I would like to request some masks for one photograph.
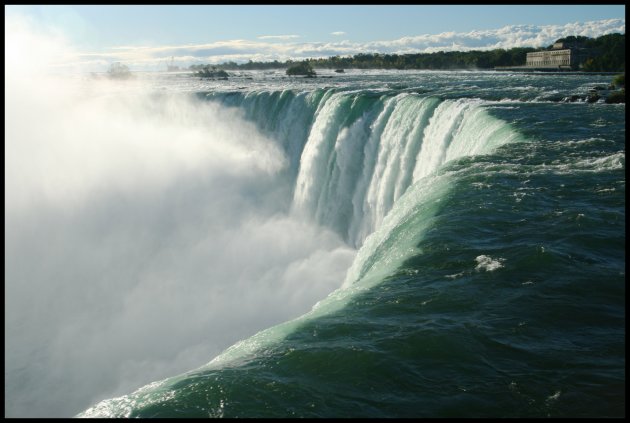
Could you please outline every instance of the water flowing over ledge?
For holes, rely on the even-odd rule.
[[[174,396],[176,385],[200,372],[243,364],[251,357],[264,353],[265,347],[283,338],[304,322],[340,309],[356,294],[372,287],[397,269],[404,260],[417,252],[416,246],[457,175],[443,170],[445,164],[463,157],[490,153],[501,145],[521,140],[522,136],[507,123],[490,115],[479,100],[464,99],[446,100],[409,93],[385,95],[368,92],[348,92],[318,89],[313,91],[253,91],[245,94],[215,92],[206,94],[206,99],[233,108],[255,123],[268,136],[278,142],[288,156],[289,166],[285,175],[292,180],[293,188],[290,213],[303,219],[312,220],[335,231],[359,251],[342,287],[315,305],[311,311],[298,318],[267,329],[232,346],[205,366],[185,374],[148,385],[129,395],[103,401],[82,413],[79,417],[130,416],[133,410],[162,402]]]
[[[476,99],[443,100],[411,93],[392,95],[369,92],[349,92],[330,90],[302,91],[285,90],[279,92],[257,91],[246,93],[211,93],[206,96],[227,106],[237,107],[245,111],[245,115],[281,144],[288,156],[291,164],[291,174],[295,176],[292,211],[334,229],[354,248],[360,247],[368,235],[375,231],[396,202],[409,187],[420,179],[435,172],[445,163],[462,157],[488,153],[500,145],[515,141],[521,136],[506,123],[490,115],[483,106],[486,102]]]

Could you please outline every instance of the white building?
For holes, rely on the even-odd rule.
[[[527,53],[526,60],[526,66],[538,68],[571,68],[575,63],[575,56],[572,49],[563,49],[559,50],[552,50]]]

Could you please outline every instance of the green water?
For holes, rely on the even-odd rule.
[[[236,346],[203,368],[148,386],[126,396],[100,402],[83,415],[145,417],[617,417],[625,416],[625,105],[570,103],[558,101],[605,80],[603,76],[503,75],[499,77],[485,73],[438,73],[407,76],[398,74],[352,76],[332,90],[307,85],[274,90],[275,80],[269,81],[270,89],[247,94],[217,89],[203,99],[236,108],[282,144],[293,166],[287,177],[295,179],[294,197],[305,216],[339,232],[348,243],[360,249],[343,287],[302,318],[268,330]],[[439,163],[425,173],[417,170],[402,178],[378,166],[381,162],[404,170],[404,150],[419,158],[429,132],[413,132],[415,125],[426,129],[440,104],[454,109],[463,97],[475,102],[449,127],[433,133],[445,135]],[[377,118],[387,112],[387,100],[412,91],[411,106],[433,101],[425,117],[418,106],[409,113],[409,131],[387,131]],[[381,161],[384,154],[398,154],[398,161]],[[400,151],[383,146],[392,140]],[[369,207],[383,207],[380,216]],[[401,113],[396,127],[406,124]],[[392,109],[386,119],[396,122]],[[329,111],[330,121],[320,120]]]

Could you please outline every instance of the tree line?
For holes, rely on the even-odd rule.
[[[575,43],[584,47],[587,51],[587,57],[583,64],[583,71],[620,72],[625,71],[625,34],[620,34],[616,33],[602,36],[594,39],[582,36],[572,36],[557,40],[571,43]]]
[[[313,68],[336,69],[416,69],[439,70],[476,69],[492,69],[497,66],[520,66],[526,64],[526,53],[541,50],[529,47],[516,47],[509,49],[497,49],[484,51],[476,50],[463,52],[459,51],[405,54],[361,53],[349,57],[334,56],[326,58],[310,58],[300,61],[288,60],[284,62],[276,60],[268,62],[256,62],[251,60],[246,63],[240,64],[233,61],[215,65],[216,69],[229,70],[256,70],[287,69],[298,63],[307,63]],[[585,52],[585,59],[583,65],[583,71],[603,71],[618,72],[625,71],[625,34],[614,33],[594,38],[579,36],[572,36],[560,39],[556,41],[577,45]],[[199,70],[209,65],[191,65],[190,70]],[[552,49],[553,44],[545,48]]]

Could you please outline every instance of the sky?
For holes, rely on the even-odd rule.
[[[66,62],[97,70],[119,60],[132,68],[145,69],[163,67],[171,57],[181,66],[199,63],[219,63],[230,60],[238,62],[297,59],[374,52],[403,54],[407,53],[520,47],[544,47],[563,36],[578,35],[594,37],[613,32],[625,33],[625,5],[304,5],[191,5],[185,6],[163,5],[146,6],[112,5],[5,6],[5,19],[16,19],[39,30],[64,39],[73,48],[73,58],[65,57]]]

